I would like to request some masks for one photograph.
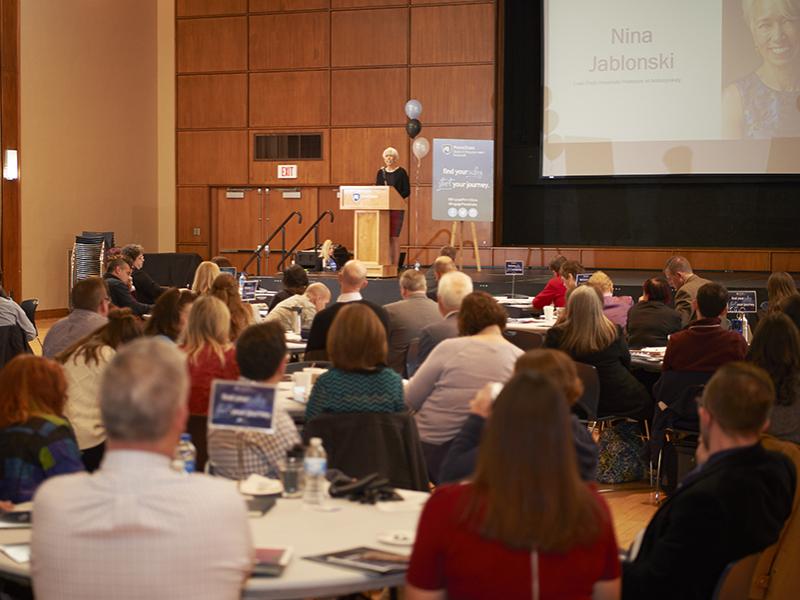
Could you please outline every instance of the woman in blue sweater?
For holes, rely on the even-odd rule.
[[[320,376],[312,389],[306,409],[306,419],[310,420],[322,413],[387,412],[400,412],[405,410],[402,381],[399,375],[385,365],[387,354],[387,341],[384,327],[373,311],[363,303],[353,302],[341,309],[336,316],[329,332],[327,342],[327,353],[334,367]]]

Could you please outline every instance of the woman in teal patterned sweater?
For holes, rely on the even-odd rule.
[[[327,343],[327,352],[334,367],[319,377],[311,392],[306,410],[306,421],[322,413],[387,412],[401,412],[405,410],[401,378],[395,371],[385,366],[387,355],[387,341],[384,327],[373,311],[363,303],[353,302],[342,308],[336,316],[329,332]]]

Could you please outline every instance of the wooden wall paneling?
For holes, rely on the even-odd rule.
[[[250,73],[249,105],[250,109],[249,123],[251,127],[280,127],[325,126],[329,125],[330,105],[330,79],[328,70],[322,71],[304,71],[261,73]]]
[[[428,246],[439,247],[449,243],[452,221],[445,221],[433,220],[432,216],[431,193],[431,186],[418,186],[412,185],[409,213],[407,217],[410,222],[410,231],[409,244],[413,246]],[[492,248],[492,223],[476,223],[479,249]],[[467,239],[472,239],[469,225],[465,223],[464,230]]]
[[[246,183],[248,174],[247,131],[183,131],[177,133],[177,185],[228,184]]]
[[[239,14],[243,14],[247,12],[247,0],[177,0],[176,5],[176,17],[182,17],[220,15]]]
[[[346,246],[349,250],[353,250],[354,230],[353,211],[347,210],[340,210],[339,205],[338,188],[326,187],[320,187],[318,193],[318,204],[320,213],[326,210],[333,210],[335,218],[332,223],[326,218],[322,223],[320,230],[320,240],[330,239],[336,243]]]
[[[247,74],[216,74],[214,75],[182,75],[177,77],[177,125],[178,129],[205,128],[234,128],[247,126]]]
[[[318,216],[317,193],[317,187],[304,187],[300,189],[301,199],[283,198],[283,193],[287,189],[272,187],[265,197],[266,204],[265,209],[266,218],[261,242],[269,236],[293,210],[299,210],[303,217],[302,224],[298,223],[297,218],[292,218],[286,227],[286,251],[290,248],[308,228]],[[313,246],[313,231],[298,248],[302,250]],[[281,237],[279,233],[270,245],[273,252],[281,249]]]
[[[406,65],[408,55],[409,27],[408,8],[380,9],[331,12],[331,65],[335,67],[368,66],[375,65]]]
[[[407,252],[406,261],[406,265],[412,265],[416,262],[419,262],[421,266],[426,267],[432,264],[434,260],[438,257],[440,248],[428,248],[410,245],[406,246],[401,246],[401,251]]]
[[[710,270],[753,271],[770,271],[770,254],[768,250],[746,250],[728,249],[724,250],[678,249],[673,253],[684,256],[689,260],[695,271]],[[663,263],[658,267],[663,269]]]
[[[526,248],[494,248],[492,256],[492,265],[504,266],[506,260],[523,260],[526,267],[535,266],[539,266],[540,258],[540,249]]]
[[[773,251],[771,254],[771,263],[770,272],[796,272],[800,271],[800,252],[777,252]]]
[[[0,0],[0,124],[0,148],[18,150],[18,168],[24,168],[24,150],[20,147],[19,38],[19,0]],[[0,264],[3,274],[3,288],[17,301],[22,301],[22,239],[21,186],[20,179],[8,180],[0,178],[1,195],[0,224]]]
[[[331,0],[331,8],[335,9],[348,8],[379,7],[377,6],[395,6],[400,5],[404,6],[408,4],[408,0]]]
[[[461,4],[474,3],[484,3],[488,0],[409,0],[412,5],[444,4],[453,3]]]
[[[232,71],[242,71],[247,69],[247,17],[227,17],[223,18],[184,19],[177,20],[176,61],[177,73]]]
[[[443,126],[425,127],[424,123],[420,135],[427,138],[432,146],[434,138],[457,139],[493,140],[494,126]],[[432,149],[430,153],[420,161],[419,170],[419,182],[423,184],[431,184],[433,154]],[[410,159],[408,173],[413,184],[416,180],[417,172],[417,160],[411,152],[413,140],[409,140],[408,144]]]
[[[674,253],[669,250],[654,249],[650,250],[644,249],[632,253],[629,249],[615,248],[591,248],[581,250],[580,262],[587,268],[626,269],[640,269],[644,270],[653,269],[661,271],[666,262]]]
[[[288,160],[266,161],[255,161],[253,157],[254,145],[254,134],[259,133],[275,133],[277,130],[252,130],[248,132],[249,172],[249,182],[254,185],[272,185],[283,186],[306,185],[323,185],[329,183],[329,165],[331,153],[330,148],[330,132],[325,128],[302,130],[303,133],[320,132],[323,137],[322,142],[323,160]],[[277,168],[278,164],[296,164],[298,168],[298,175],[297,179],[286,180],[277,178]]]
[[[422,64],[478,62],[489,62],[495,59],[495,5],[491,3],[470,5],[420,7],[411,9],[411,64]]]
[[[249,249],[255,250],[258,245],[264,241],[263,230],[263,206],[264,192],[253,188],[244,189],[244,198],[226,198],[228,188],[220,187],[211,190],[215,197],[214,210],[215,246],[212,250],[218,253],[227,255],[230,251]]]
[[[209,245],[181,244],[176,244],[176,253],[191,253],[198,254],[204,260],[209,260],[211,257]]]
[[[411,68],[411,82],[410,97],[419,99],[423,106],[422,122],[434,124],[457,124],[492,123],[494,118],[494,65],[466,65],[462,66],[419,67]]]
[[[331,130],[331,183],[338,185],[374,184],[377,172],[383,166],[382,155],[384,149],[389,146],[396,148],[399,154],[399,163],[406,167],[409,163],[408,146],[406,142],[408,137],[403,127],[386,127],[382,128],[344,128]]]
[[[210,240],[210,210],[209,187],[182,187],[177,189],[177,203],[176,236],[178,244],[208,244]]]
[[[325,9],[329,7],[329,0],[250,0],[250,13],[263,12],[283,12],[307,10],[321,9]]]
[[[407,119],[402,108],[408,99],[407,80],[407,68],[393,68],[344,70],[333,71],[331,75],[331,125],[339,126],[366,125],[370,126],[393,125],[404,125]]]
[[[250,17],[250,70],[313,68],[329,66],[329,12],[311,12],[263,15]]]

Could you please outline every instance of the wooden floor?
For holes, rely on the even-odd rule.
[[[634,484],[608,485],[601,485],[600,489],[612,512],[618,543],[621,548],[627,548],[638,532],[646,526],[654,513],[657,507],[652,504],[650,488],[646,483],[636,483]],[[39,339],[43,340],[47,332],[58,319],[41,319],[37,324],[39,331]],[[35,340],[30,344],[35,354],[41,355],[41,345]]]

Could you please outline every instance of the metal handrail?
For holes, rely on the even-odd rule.
[[[241,269],[243,273],[247,274],[247,269],[253,261],[259,259],[257,265],[257,275],[261,276],[260,259],[261,252],[266,248],[265,264],[269,257],[269,244],[276,235],[280,232],[282,233],[282,260],[280,264],[283,264],[287,255],[285,239],[286,232],[285,227],[293,216],[298,216],[298,224],[302,224],[302,213],[298,210],[294,210],[283,221],[264,242],[264,243],[257,248],[249,259]]]
[[[331,223],[334,223],[334,212],[331,210],[327,210],[320,214],[313,224],[303,233],[297,241],[282,258],[282,260],[278,263],[277,267],[280,272],[287,258],[292,255],[297,248],[309,234],[313,229],[314,233],[314,244],[315,250],[318,246],[318,228],[322,220],[326,215],[330,216]]]

